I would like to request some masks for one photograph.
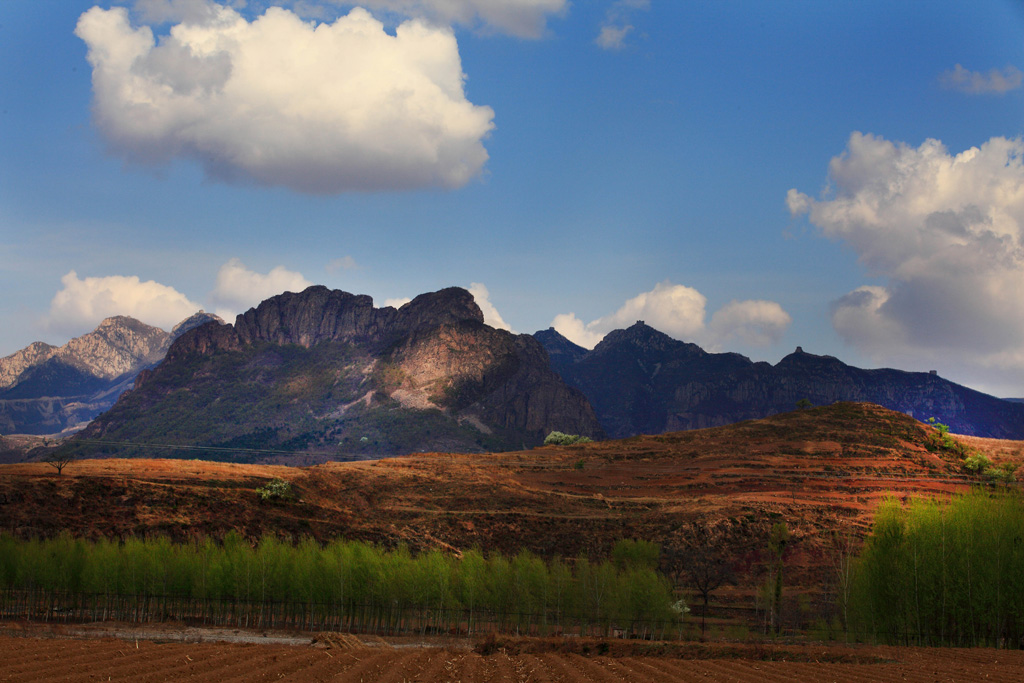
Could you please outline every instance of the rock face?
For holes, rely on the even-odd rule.
[[[931,374],[885,369],[865,370],[846,365],[834,357],[809,354],[799,348],[774,366],[733,353],[709,354],[696,345],[677,341],[640,322],[627,329],[610,332],[591,352],[573,344],[551,329],[534,335],[547,348],[555,368],[569,384],[581,390],[591,402],[606,432],[612,438],[718,426],[793,410],[798,400],[807,399],[817,406],[842,401],[872,402],[923,420],[934,417],[957,433],[998,438],[1024,439],[1024,405],[986,395]]]
[[[370,297],[314,286],[302,292],[278,295],[238,316],[233,326],[208,323],[184,333],[170,348],[162,365],[139,374],[134,388],[81,434],[82,440],[156,442],[207,449],[183,452],[188,457],[251,460],[268,453],[312,452],[324,458],[363,457],[423,450],[500,450],[536,445],[552,430],[602,436],[596,416],[583,394],[571,388],[551,369],[544,348],[529,335],[516,335],[484,325],[481,311],[467,290],[451,288],[419,296],[400,308],[375,308]],[[117,455],[153,455],[138,448],[118,448]]]
[[[7,433],[52,434],[88,421],[111,406],[119,395],[130,386],[138,372],[161,361],[175,337],[197,325],[219,318],[201,311],[176,326],[172,334],[129,317],[119,316],[104,319],[94,331],[71,340],[59,348],[37,341],[7,358],[0,359],[0,431]]]

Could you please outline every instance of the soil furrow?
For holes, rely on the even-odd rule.
[[[243,683],[247,681],[266,680],[278,680],[279,674],[286,675],[293,673],[311,660],[312,651],[308,648],[281,646],[267,648],[267,653],[260,656],[259,649],[255,652],[246,652],[240,647],[238,654],[239,661],[237,665],[225,667],[223,677],[219,679],[219,683]]]
[[[616,672],[623,680],[634,681],[648,681],[652,683],[669,683],[678,680],[659,670],[648,667],[642,657],[628,657],[621,659],[609,659],[606,663],[608,667]]]
[[[568,654],[567,659],[573,666],[590,680],[605,683],[613,683],[629,680],[624,678],[614,669],[608,666],[608,658],[604,657],[590,658],[575,654]]]
[[[63,654],[47,658],[43,661],[36,660],[33,665],[22,667],[16,666],[11,668],[9,673],[19,676],[23,680],[43,681],[52,679],[65,680],[69,669],[74,676],[81,672],[96,672],[101,670],[105,672],[112,667],[118,670],[125,668],[145,670],[154,668],[159,669],[162,662],[172,660],[177,656],[174,652],[152,643],[140,643],[139,650],[132,644],[121,642],[116,643],[104,642],[91,648],[88,656],[63,656]]]

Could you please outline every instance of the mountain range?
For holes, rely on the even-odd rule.
[[[172,342],[190,329],[220,317],[200,311],[173,327],[170,333],[126,316],[117,316],[104,319],[94,331],[73,339],[60,347],[38,342],[0,360],[0,433],[55,434],[80,427],[111,407],[125,390],[129,388],[140,371],[162,361]]]
[[[551,329],[524,336],[490,328],[470,293],[456,287],[422,295],[400,308],[375,308],[371,298],[316,286],[302,292],[281,294],[238,316],[233,326],[201,311],[168,333],[123,316],[107,319],[94,331],[58,348],[38,342],[0,361],[0,432],[51,434],[90,422],[77,443],[105,441],[100,453],[141,454],[142,446],[124,446],[126,442],[171,444],[188,450],[177,454],[225,459],[265,459],[289,452],[318,453],[320,457],[366,457],[412,451],[501,450],[537,445],[552,430],[611,438],[711,427],[787,412],[801,404],[825,405],[841,401],[872,402],[926,421],[933,416],[959,434],[1024,440],[1024,404],[983,394],[933,374],[852,367],[835,358],[796,351],[773,365],[732,353],[708,353],[695,344],[675,340],[643,323],[610,333],[589,351]]]
[[[298,293],[276,295],[237,317],[233,326],[211,322],[186,332],[171,346],[162,364],[139,374],[133,389],[124,393],[114,407],[97,418],[74,440],[75,447],[93,453],[128,456],[152,452],[151,443],[184,446],[189,457],[234,460],[262,459],[297,451],[323,459],[350,459],[426,450],[472,452],[537,446],[553,429],[601,438],[603,432],[589,403],[579,391],[572,389],[551,369],[544,348],[530,335],[517,335],[485,325],[482,312],[466,289],[451,288],[419,296],[400,308],[375,308],[370,297],[315,286]]]
[[[892,369],[861,369],[846,364],[836,358],[804,352],[800,347],[774,364],[755,362],[737,353],[708,353],[695,344],[678,341],[639,321],[630,328],[609,333],[592,351],[578,346],[551,328],[533,335],[546,347],[553,367],[571,385],[587,395],[609,437],[616,438],[719,426],[791,411],[804,399],[814,405],[827,405],[842,401],[871,402],[925,421],[933,417],[959,434],[1008,439],[1024,439],[1024,404],[987,395],[942,378],[935,373],[908,372]]]

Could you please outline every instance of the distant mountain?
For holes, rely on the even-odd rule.
[[[277,295],[239,316],[234,325],[205,324],[181,336],[171,347],[163,364],[140,374],[133,389],[79,434],[75,447],[92,454],[155,455],[150,448],[122,445],[127,442],[207,447],[180,452],[192,458],[251,460],[282,452],[315,451],[336,458],[402,453],[420,450],[451,451],[509,450],[538,444],[553,429],[601,437],[600,424],[582,393],[568,387],[549,365],[544,348],[530,335],[516,335],[484,325],[481,311],[467,290],[452,288],[421,295],[400,308],[374,308],[371,298],[316,286],[302,292]]]
[[[174,340],[189,329],[212,320],[220,321],[219,317],[201,311],[176,326],[172,334],[124,315],[107,318],[92,332],[73,339],[61,347],[38,342],[0,360],[0,433],[54,434],[87,422],[111,406],[120,394],[130,386],[138,372],[161,361]]]
[[[591,352],[574,344],[551,328],[534,335],[548,351],[554,368],[571,385],[587,395],[609,437],[615,438],[724,425],[794,410],[798,400],[806,399],[819,406],[841,401],[871,402],[924,420],[934,417],[957,433],[998,438],[1024,439],[1024,404],[999,399],[970,389],[931,374],[885,369],[864,370],[847,365],[834,357],[813,355],[798,349],[774,366],[733,353],[707,353],[697,345],[678,341],[640,322],[627,329],[610,332]]]

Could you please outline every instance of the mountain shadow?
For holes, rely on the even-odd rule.
[[[957,433],[994,438],[1024,439],[1024,404],[1003,400],[957,384],[932,373],[908,372],[892,369],[859,369],[832,357],[805,353],[800,347],[774,365],[752,361],[737,353],[708,353],[695,344],[677,341],[641,322],[623,330],[612,331],[591,351],[574,344],[551,328],[533,335],[548,350],[553,367],[570,385],[585,393],[610,438],[719,426],[791,411],[804,399],[815,405],[827,405],[841,401],[871,402],[925,421],[933,416]]]

